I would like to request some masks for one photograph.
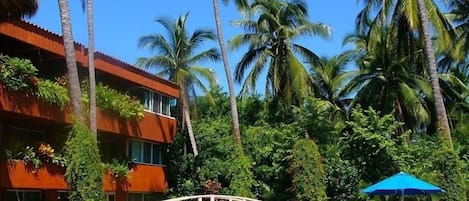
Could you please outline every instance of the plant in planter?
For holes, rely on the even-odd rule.
[[[97,107],[103,110],[110,111],[115,113],[119,115],[123,119],[129,120],[132,119],[139,119],[143,118],[144,114],[144,106],[137,100],[125,93],[120,92],[117,90],[113,89],[108,86],[101,83],[96,84],[96,101]],[[88,105],[88,82],[85,81],[82,86],[83,90],[82,100],[84,101],[84,105]]]
[[[111,159],[113,160],[109,163],[106,163],[104,164],[106,169],[108,170],[112,178],[119,180],[125,179],[129,178],[130,174],[132,171],[131,167],[130,169],[129,166],[129,161],[123,160],[125,161],[119,161],[116,159]]]
[[[37,68],[32,64],[30,60],[13,57],[9,57],[5,55],[0,55],[0,81],[7,89],[11,91],[24,90],[29,91],[33,91],[36,86],[37,86],[39,81],[37,77]]]
[[[36,95],[41,101],[56,105],[60,107],[62,109],[66,107],[70,101],[70,97],[68,95],[68,91],[66,87],[57,82],[45,79],[41,79],[38,84],[37,88]]]

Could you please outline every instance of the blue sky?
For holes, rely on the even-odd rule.
[[[158,17],[166,17],[175,18],[189,11],[188,26],[191,31],[197,28],[208,28],[215,30],[212,4],[212,0],[173,0],[169,1],[151,0],[143,0],[125,1],[121,0],[111,1],[95,1],[94,8],[95,32],[95,45],[97,50],[134,65],[137,57],[152,55],[148,50],[137,48],[138,39],[142,36],[154,33],[164,33],[162,27],[153,21]],[[297,42],[306,46],[321,56],[328,56],[335,55],[346,49],[342,45],[342,40],[346,34],[353,32],[355,18],[361,6],[354,0],[319,0],[317,1],[307,1],[309,9],[310,21],[315,22],[320,22],[330,26],[332,30],[332,36],[328,39],[323,39],[316,37],[310,37],[302,39]],[[40,1],[39,9],[35,16],[28,20],[38,25],[53,32],[61,34],[60,21],[57,1]],[[81,0],[69,0],[72,16],[72,28],[74,39],[83,44],[87,45],[87,34],[86,17],[81,5]],[[220,5],[225,41],[244,30],[233,26],[230,22],[241,18],[233,5],[226,6],[222,4]],[[220,85],[226,90],[226,80],[222,62],[216,63],[206,63],[202,65],[215,69]],[[241,50],[229,52],[229,59],[232,70],[244,52]],[[204,48],[218,47],[216,42],[206,44]],[[235,89],[239,90],[240,86],[238,83]],[[265,86],[259,86],[258,89],[262,90]]]

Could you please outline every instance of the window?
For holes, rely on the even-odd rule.
[[[5,194],[5,200],[12,201],[42,201],[41,194],[41,192],[39,191],[32,191],[14,190],[7,190]]]
[[[60,191],[59,190],[58,195],[57,201],[69,201],[69,193],[66,191]]]
[[[128,151],[129,155],[135,163],[136,162],[137,162],[149,164],[163,164],[162,156],[161,151],[162,149],[160,144],[134,140],[130,140],[128,144]]]
[[[161,200],[162,198],[160,194],[154,193],[129,193],[128,196],[128,201],[154,201]]]
[[[152,112],[157,113],[163,114],[169,116],[171,115],[171,107],[175,106],[176,104],[176,99],[165,96],[153,91],[148,90],[148,89],[141,88],[137,88],[135,89],[131,89],[130,92],[133,96],[139,99],[140,101],[144,106],[145,110]]]
[[[105,193],[105,201],[115,201],[116,200],[115,197],[115,193]]]

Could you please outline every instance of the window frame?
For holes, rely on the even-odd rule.
[[[4,198],[7,199],[7,196],[8,192],[14,192],[29,193],[27,192],[32,193],[39,193],[39,200],[43,200],[43,194],[41,190],[33,190],[17,189],[5,189],[5,193]],[[22,201],[24,201],[24,194],[22,194],[22,198],[21,196]]]
[[[126,148],[128,157],[131,157],[133,163],[149,165],[166,167],[167,166],[164,162],[163,157],[163,144],[144,140],[138,139],[128,139],[127,142],[127,146]],[[134,161],[131,154],[131,146],[132,142],[136,142],[140,143],[140,161]],[[151,144],[150,155],[149,157],[151,161],[150,163],[144,162],[144,153],[145,155],[144,147],[144,143],[148,143]],[[153,158],[154,160],[154,147],[157,147],[155,146],[159,147],[159,155],[158,159],[159,159],[158,163],[154,163]]]
[[[171,104],[172,100],[177,100],[177,98],[165,95],[161,93],[145,87],[133,87],[135,88],[130,88],[130,90],[144,90],[143,94],[149,93],[148,97],[149,99],[148,101],[146,100],[147,96],[143,95],[144,100],[143,101],[142,105],[144,105],[144,111],[162,116],[164,116],[170,118],[175,119],[175,117],[171,116]],[[167,98],[168,100],[168,107],[163,109],[163,98]],[[154,105],[155,107],[155,102],[157,95],[158,97],[158,110],[155,110]],[[147,108],[147,104],[148,102],[148,106]]]

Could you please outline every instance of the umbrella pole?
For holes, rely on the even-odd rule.
[[[404,201],[404,190],[401,190],[401,201]]]

